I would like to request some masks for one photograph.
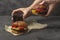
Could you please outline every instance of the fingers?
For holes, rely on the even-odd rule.
[[[12,11],[12,17],[14,13],[18,11],[24,11],[25,8],[19,8]]]
[[[30,12],[29,14],[27,8],[18,8],[20,9],[16,9],[12,11],[12,17],[14,13],[20,11],[21,11],[25,14],[23,14],[23,19],[27,18],[30,14]]]
[[[13,10],[12,13],[12,17],[13,15],[17,10]]]
[[[20,10],[15,9],[17,10],[13,10],[12,13],[12,17],[14,13]]]
[[[10,19],[13,20],[13,17]]]

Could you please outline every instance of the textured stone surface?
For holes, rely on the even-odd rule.
[[[46,28],[39,30],[33,30],[30,32],[20,36],[14,36],[4,30],[4,26],[5,24],[10,25],[11,23],[11,18],[10,20],[11,16],[0,16],[0,40],[60,40],[60,17],[56,16],[58,17],[47,17],[49,18],[41,17],[37,17],[33,16],[33,18],[32,16],[28,18],[27,19],[27,20],[31,20],[32,18],[36,19],[37,18],[39,18],[39,21],[42,23],[47,23],[49,26]]]

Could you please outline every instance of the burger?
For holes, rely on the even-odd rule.
[[[22,34],[28,31],[28,26],[27,28],[28,24],[24,21],[17,21],[13,23],[12,24],[12,28],[11,28],[13,33],[18,34]]]
[[[34,8],[31,10],[32,14],[37,15],[42,15],[42,16],[46,15],[46,14],[48,10],[48,8],[46,4],[41,4],[36,8]]]
[[[21,34],[25,33],[28,29],[27,27],[28,25],[23,19],[23,12],[21,11],[16,11],[16,13],[15,11],[13,15],[12,18],[13,16],[12,24],[12,28],[11,28],[13,33],[17,34]]]

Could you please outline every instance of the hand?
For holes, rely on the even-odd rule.
[[[25,18],[29,16],[28,11],[29,13],[29,9],[27,8],[19,8],[14,10],[13,9],[12,15],[13,17],[13,14],[17,11],[22,11],[23,13],[23,18]]]
[[[46,15],[46,17],[50,15],[46,14],[45,17]]]
[[[15,12],[20,11],[25,12],[23,11],[27,8],[19,8],[17,9],[16,9],[12,11],[12,16]]]

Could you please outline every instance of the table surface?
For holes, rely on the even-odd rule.
[[[10,16],[0,16],[0,40],[60,40],[60,27],[59,26],[60,26],[60,17],[48,17],[48,18],[42,18],[42,17],[40,17],[40,21],[39,22],[41,22],[41,23],[47,23],[49,26],[48,27],[40,30],[32,30],[32,31],[23,35],[19,35],[19,36],[14,36],[12,34],[9,33],[4,30],[4,26],[5,24],[10,25],[11,24],[11,17]],[[32,19],[33,17],[27,18],[30,19],[31,18]],[[44,21],[43,19],[45,19]],[[35,18],[35,17],[34,18]]]

